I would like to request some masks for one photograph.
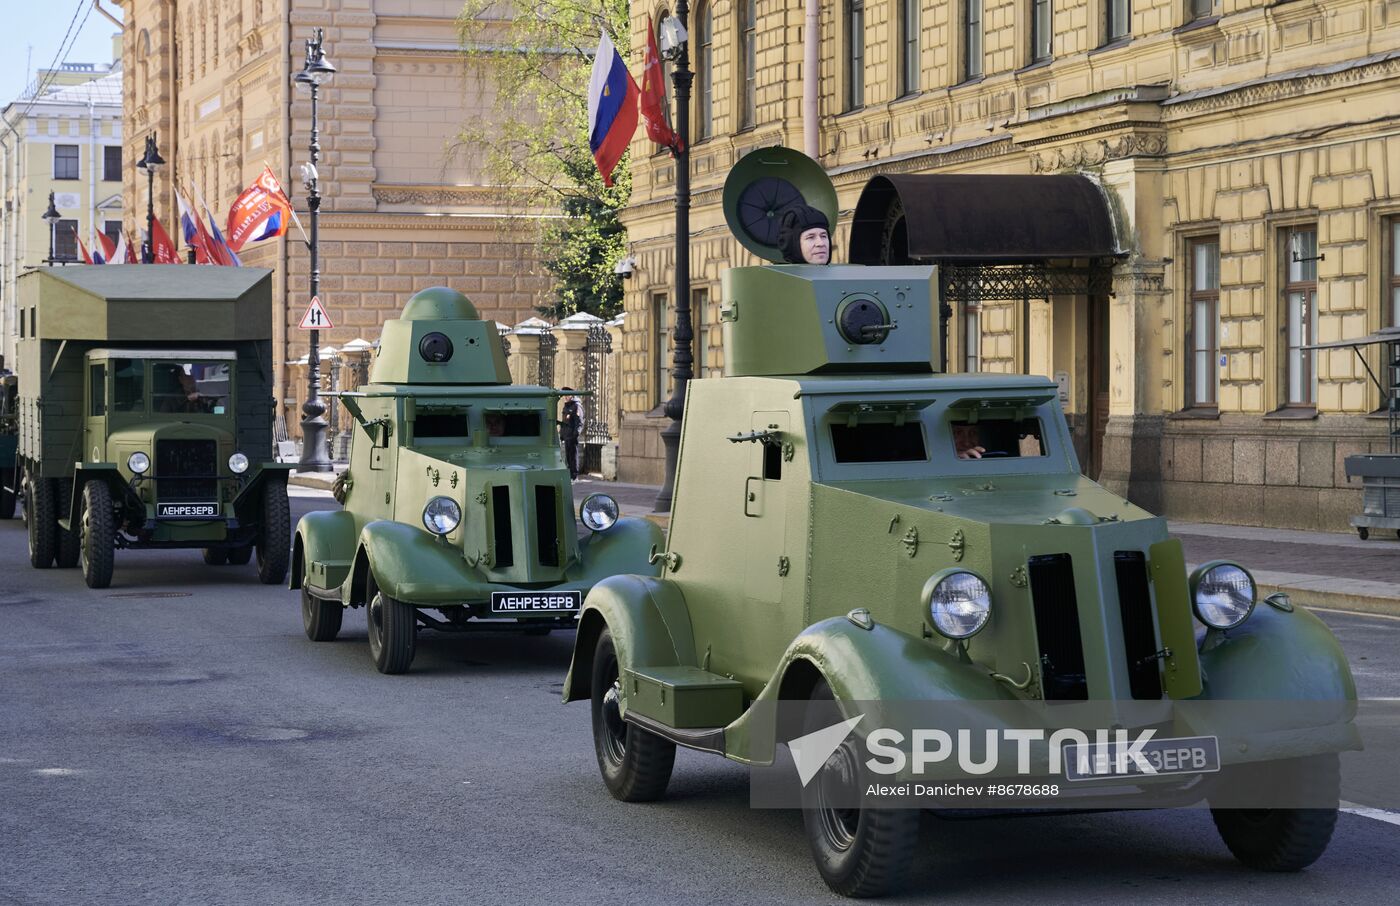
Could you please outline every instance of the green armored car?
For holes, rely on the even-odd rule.
[[[18,344],[17,462],[8,476],[22,495],[32,567],[81,567],[88,587],[109,587],[117,549],[202,549],[206,564],[247,564],[256,552],[258,577],[267,584],[284,582],[290,551],[290,520],[286,490],[288,466],[268,461],[272,445],[271,275],[266,269],[144,265],[39,269],[19,277],[20,336]]]
[[[339,397],[357,423],[348,470],[338,481],[343,510],[312,512],[299,522],[293,543],[291,587],[300,588],[305,631],[312,641],[330,641],[340,632],[345,607],[366,607],[371,658],[380,672],[397,675],[411,667],[419,626],[441,631],[516,630],[537,634],[574,626],[583,595],[600,579],[618,573],[657,573],[649,557],[662,542],[661,530],[645,519],[623,518],[613,497],[598,493],[582,501],[578,517],[590,533],[578,538],[570,477],[559,442],[556,421],[560,392],[540,386],[512,386],[494,323],[481,320],[473,304],[462,294],[442,287],[423,290],[410,298],[399,318],[385,323],[366,387]]]
[[[606,787],[620,801],[653,800],[665,795],[678,745],[753,765],[755,802],[787,777],[820,875],[837,893],[869,897],[894,887],[911,856],[923,809],[956,815],[982,806],[951,782],[970,779],[1040,808],[1105,809],[1207,804],[1227,847],[1244,863],[1267,870],[1297,870],[1319,857],[1330,837],[1338,802],[1338,753],[1358,747],[1353,679],[1337,641],[1317,617],[1279,596],[1258,602],[1254,580],[1241,564],[1209,562],[1190,572],[1165,522],[1082,476],[1053,382],[1035,375],[935,374],[937,268],[780,265],[729,269],[722,302],[726,376],[689,384],[663,575],[619,575],[596,584],[585,600],[563,700],[591,702],[595,753]],[[820,168],[793,153],[766,175],[768,198],[804,198],[835,222],[835,195]],[[731,228],[750,249],[774,260],[762,211],[743,213],[725,190]],[[1274,806],[1232,794],[1305,789],[1309,798]],[[798,776],[777,770],[785,748]]]

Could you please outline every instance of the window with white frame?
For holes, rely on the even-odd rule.
[[[1387,234],[1389,242],[1388,257],[1388,268],[1389,278],[1386,282],[1388,301],[1386,326],[1400,326],[1400,215],[1389,220]]]
[[[1031,0],[1031,62],[1042,62],[1051,59],[1053,29],[1052,20],[1053,14],[1051,0]]]
[[[1285,229],[1283,248],[1285,281],[1283,297],[1287,344],[1285,385],[1288,406],[1315,407],[1317,380],[1314,351],[1305,348],[1316,341],[1318,316],[1316,299],[1317,291],[1317,235],[1315,226],[1309,225]]]
[[[981,340],[980,317],[980,305],[969,303],[964,306],[963,333],[963,373],[974,373],[980,371],[980,348]]]
[[[655,401],[658,406],[664,404],[670,396],[671,384],[669,343],[670,339],[670,324],[667,293],[659,292],[652,295],[653,345],[653,361],[655,369]]]
[[[1111,43],[1128,37],[1131,29],[1131,0],[1106,0],[1105,9],[1105,22],[1104,43]]]
[[[920,46],[919,41],[921,0],[901,0],[901,95],[912,94],[920,90]]]
[[[983,73],[983,37],[982,24],[983,0],[963,0],[963,34],[964,40],[963,79],[968,80],[981,77]]]
[[[846,110],[852,110],[862,107],[864,103],[865,25],[865,9],[864,0],[847,0],[847,75]]]
[[[1217,237],[1192,240],[1189,244],[1190,290],[1189,338],[1192,355],[1188,368],[1188,406],[1213,407],[1217,404],[1218,378],[1219,371],[1217,367],[1219,324],[1219,242]]]

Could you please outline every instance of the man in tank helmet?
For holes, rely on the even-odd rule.
[[[783,211],[779,242],[785,262],[793,264],[810,264],[825,265],[830,263],[831,253],[829,222],[825,214],[819,210],[799,202]]]

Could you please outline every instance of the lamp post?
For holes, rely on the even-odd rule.
[[[310,292],[313,299],[319,296],[318,215],[321,199],[317,166],[320,153],[318,122],[319,87],[330,80],[337,70],[326,58],[323,48],[323,29],[317,26],[311,39],[307,39],[304,68],[293,77],[295,82],[309,87],[311,102],[311,121],[308,164],[302,167],[301,174],[308,198],[310,233],[308,242],[310,271]],[[303,446],[298,472],[326,472],[334,470],[326,448],[327,423],[325,417],[326,406],[320,396],[319,330],[311,329],[308,359],[308,394],[302,409],[305,416],[301,422]]]
[[[42,218],[49,227],[49,246],[48,257],[44,263],[52,266],[55,262],[56,227],[62,218],[55,205],[55,193],[50,191],[47,210],[43,213]]]
[[[690,305],[689,240],[690,177],[689,170],[689,104],[693,75],[689,63],[686,25],[689,11],[688,0],[677,0],[674,15],[663,20],[660,31],[661,56],[673,63],[672,81],[675,89],[676,108],[674,122],[679,149],[675,154],[676,164],[675,193],[676,222],[675,283],[675,325],[673,333],[673,392],[662,410],[670,421],[660,434],[663,443],[665,470],[664,482],[655,502],[655,512],[670,512],[672,504],[681,428],[688,383],[693,374],[692,338],[693,334]]]
[[[137,168],[145,171],[148,177],[148,196],[147,229],[142,245],[142,262],[147,264],[154,263],[153,234],[154,216],[154,180],[156,173],[166,163],[158,153],[156,133],[152,131],[146,138],[143,158],[136,164]]]

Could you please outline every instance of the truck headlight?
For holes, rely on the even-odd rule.
[[[246,455],[240,452],[235,452],[230,457],[228,461],[228,466],[233,473],[240,475],[246,472],[249,466],[249,461]]]
[[[1191,576],[1190,585],[1193,608],[1198,619],[1209,627],[1223,630],[1237,627],[1250,616],[1254,607],[1256,595],[1255,583],[1248,572],[1234,563],[1217,561],[1200,566]]]
[[[445,536],[457,528],[461,520],[461,509],[453,499],[443,496],[437,496],[430,499],[425,506],[422,517],[425,527],[435,535]]]
[[[620,515],[620,509],[615,499],[609,495],[601,493],[596,493],[586,497],[580,506],[580,520],[590,531],[601,532],[610,529],[617,521]]]
[[[149,457],[146,453],[138,451],[131,454],[128,459],[127,464],[130,471],[137,475],[141,475],[147,472],[150,467],[150,462]]]
[[[985,626],[990,614],[990,588],[982,578],[971,572],[959,569],[947,569],[935,574],[926,582],[921,595],[923,602],[928,609],[930,622],[939,633],[950,639],[965,639],[975,634]]]

